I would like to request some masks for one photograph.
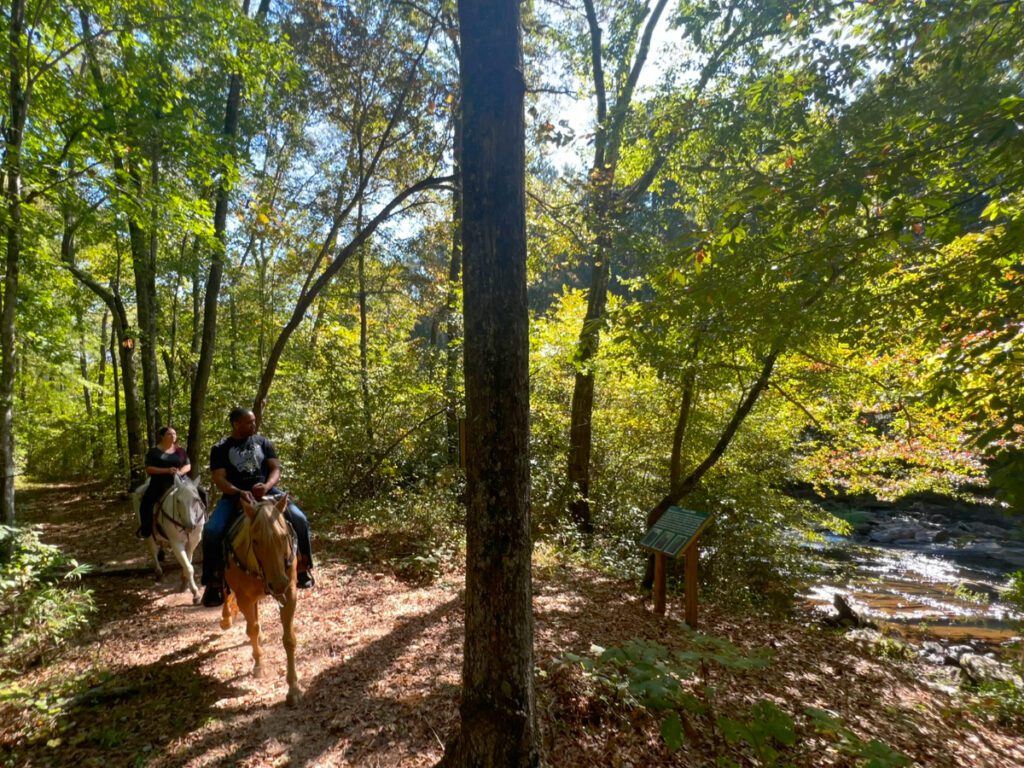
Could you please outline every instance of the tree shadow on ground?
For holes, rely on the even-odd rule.
[[[149,664],[122,668],[116,674],[94,667],[81,676],[56,682],[43,700],[38,692],[36,701],[45,702],[39,722],[43,723],[28,742],[3,745],[7,756],[3,762],[14,765],[43,765],[55,768],[86,766],[126,766],[142,764],[169,743],[193,731],[213,716],[216,701],[238,694],[235,686],[201,674],[203,661],[220,650],[207,647],[204,641],[174,651]]]
[[[441,739],[448,731],[457,706],[458,686],[441,678],[449,672],[450,660],[442,657],[441,649],[461,648],[461,620],[457,615],[462,599],[456,597],[397,624],[388,634],[358,647],[351,656],[343,656],[308,682],[302,679],[301,647],[298,667],[304,695],[299,707],[287,707],[281,699],[263,710],[238,706],[218,709],[218,716],[225,724],[218,730],[207,730],[200,738],[185,744],[165,764],[174,765],[194,762],[205,756],[207,764],[230,766],[253,764],[287,754],[289,766],[350,765],[396,764],[404,757],[442,751]]]

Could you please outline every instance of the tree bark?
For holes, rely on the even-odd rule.
[[[372,451],[374,437],[370,393],[368,362],[368,326],[366,272],[366,243],[358,249],[357,275],[358,279],[358,300],[360,323],[359,353],[360,357],[360,385],[364,430],[368,441],[367,448]],[[363,203],[361,199],[357,206],[357,231],[361,229],[363,224]],[[359,172],[361,179],[363,172],[361,156]]]
[[[79,334],[79,370],[82,381],[82,387],[83,401],[85,408],[87,418],[91,421],[93,413],[93,408],[91,392],[88,380],[88,368],[84,322],[82,310],[78,309],[76,320],[78,326]]]
[[[105,408],[104,401],[104,391],[106,384],[106,371],[108,340],[109,309],[105,308],[102,318],[100,334],[99,355],[97,402],[97,408],[101,414]]]
[[[658,0],[644,23],[642,15],[633,19],[634,34],[643,25],[635,57],[609,111],[606,93],[601,30],[594,0],[583,0],[589,32],[591,67],[596,99],[596,124],[594,159],[590,174],[593,197],[588,217],[595,236],[590,258],[591,282],[588,294],[588,311],[579,337],[572,399],[567,479],[569,487],[569,514],[580,532],[588,534],[594,530],[590,500],[590,475],[593,437],[592,423],[595,389],[593,362],[599,349],[611,272],[612,244],[613,187],[629,106],[649,52],[654,30],[668,1]]]
[[[462,232],[464,264],[465,370],[468,451],[467,474],[467,555],[465,605],[465,636],[460,711],[461,731],[447,746],[441,765],[478,768],[540,765],[533,682],[533,636],[529,494],[529,424],[528,309],[526,283],[524,92],[518,0],[459,0],[463,120],[462,165],[464,194]]]
[[[187,453],[193,460],[192,476],[196,473],[200,463],[197,459],[202,442],[203,418],[216,342],[217,310],[224,265],[227,255],[226,228],[229,194],[228,168],[223,168],[217,189],[214,214],[214,233],[216,244],[208,273],[204,301],[203,326],[199,356],[190,399],[189,433],[187,443]],[[239,73],[231,74],[226,102],[223,136],[227,145],[225,150],[231,158],[235,156],[241,100],[242,78]],[[254,18],[258,24],[265,18],[270,6],[270,0],[261,0]],[[244,0],[243,11],[248,14],[249,0]]]
[[[462,274],[462,255],[461,226],[463,214],[461,168],[462,116],[461,102],[455,105],[454,128],[453,174],[455,181],[452,193],[452,237],[445,322],[446,359],[444,393],[446,408],[446,443],[449,464],[456,465],[459,461],[459,436],[458,417],[459,401],[457,381],[461,348],[459,344],[461,308],[459,304],[459,286]]]
[[[119,378],[118,370],[116,332],[115,333],[116,322],[113,321],[109,343],[113,388],[115,438],[116,442],[118,473],[123,480],[126,476],[125,469],[124,444],[121,417]],[[130,477],[128,479],[129,487],[131,484]]]
[[[680,481],[682,469],[682,448],[689,421],[695,395],[696,370],[699,351],[699,337],[694,339],[689,363],[684,373],[683,382],[683,389],[680,406],[673,437],[669,476],[669,487],[675,487]]]
[[[9,111],[5,134],[5,149],[3,158],[4,194],[7,211],[6,222],[6,247],[2,313],[0,313],[0,474],[0,517],[6,525],[15,525],[15,471],[14,410],[16,358],[16,309],[23,228],[22,216],[21,161],[24,128],[27,116],[29,96],[25,89],[25,70],[23,61],[25,26],[25,0],[12,0],[8,32],[8,101]],[[7,552],[0,552],[0,557],[6,557]]]

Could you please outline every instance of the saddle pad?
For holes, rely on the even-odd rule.
[[[250,534],[250,522],[247,516],[242,513],[229,528],[227,539],[229,551],[235,561],[242,570],[250,575],[259,576],[261,568],[252,548]]]

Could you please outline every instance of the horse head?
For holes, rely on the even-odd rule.
[[[172,518],[188,531],[197,527],[204,519],[206,508],[199,493],[198,487],[190,478],[175,474],[173,487],[167,500],[172,508],[168,511]]]
[[[262,579],[267,592],[280,602],[284,601],[284,595],[293,582],[294,566],[296,554],[296,541],[284,513],[287,508],[288,500],[284,494],[276,499],[267,497],[252,506],[242,500],[243,509],[250,520],[250,535],[252,548],[262,570]]]

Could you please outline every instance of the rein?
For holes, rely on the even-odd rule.
[[[284,592],[277,593],[270,589],[269,584],[265,576],[262,562],[253,548],[251,534],[248,538],[250,559],[239,554],[235,547],[235,526],[232,526],[228,536],[228,549],[234,563],[242,572],[261,581],[264,587],[264,594],[271,596],[284,606]],[[289,542],[288,555],[285,560],[285,566],[286,570],[290,569],[294,563],[297,556],[297,535],[291,523],[284,519],[287,527]],[[251,568],[247,563],[255,563],[255,569]]]
[[[187,535],[197,527],[198,522],[192,523],[190,516],[186,516],[187,522],[182,523],[173,512],[177,510],[177,496],[180,486],[172,486],[161,498],[157,506],[158,513],[158,517],[169,521],[183,533]],[[171,500],[171,505],[172,513],[168,513],[164,507],[167,500]]]

